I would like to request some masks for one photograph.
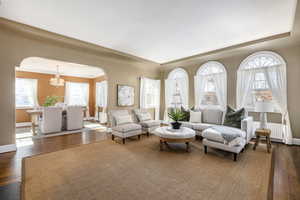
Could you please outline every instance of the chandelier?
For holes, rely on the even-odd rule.
[[[64,79],[60,78],[59,70],[59,66],[57,66],[57,72],[55,76],[55,77],[50,79],[50,85],[58,87],[60,86],[64,86]]]

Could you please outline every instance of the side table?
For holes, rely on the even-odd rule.
[[[261,136],[266,137],[267,151],[269,154],[272,147],[270,138],[271,132],[271,130],[269,129],[256,129],[255,133],[256,135],[256,139],[255,144],[253,148],[253,150],[255,150],[260,141],[260,138]]]

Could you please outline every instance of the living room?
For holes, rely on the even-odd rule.
[[[300,135],[299,110],[300,38],[300,8],[295,0],[283,1],[262,1],[228,2],[224,5],[216,1],[157,2],[139,1],[127,2],[103,1],[86,3],[73,1],[72,11],[69,2],[6,1],[2,0],[0,6],[1,77],[0,82],[2,93],[0,123],[2,130],[0,134],[0,199],[175,199],[297,199],[299,195],[299,153]],[[16,100],[15,95],[16,69],[26,59],[31,57],[95,67],[104,71],[107,78],[107,103],[106,108],[108,116],[107,131],[76,131],[70,134],[61,134],[51,137],[33,138],[31,144],[20,148],[16,146]],[[90,113],[95,114],[95,105],[91,102]],[[47,77],[47,81],[54,77],[55,73]],[[267,137],[258,144],[259,138]],[[178,123],[182,126],[176,131]]]

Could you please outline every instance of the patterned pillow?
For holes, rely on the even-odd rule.
[[[132,117],[129,115],[117,115],[119,116],[115,116],[116,125],[120,125],[124,124],[133,123]]]
[[[225,126],[233,127],[241,129],[241,122],[245,117],[245,110],[246,109],[242,108],[238,110],[235,110],[229,106],[227,106],[227,111],[225,116],[224,125]]]

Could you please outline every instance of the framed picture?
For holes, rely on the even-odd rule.
[[[133,106],[134,104],[134,87],[126,85],[119,85],[118,83],[117,88],[117,98],[118,106]]]

